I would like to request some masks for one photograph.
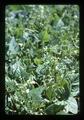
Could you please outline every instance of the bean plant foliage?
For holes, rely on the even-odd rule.
[[[6,114],[13,114],[44,115],[71,115],[79,113],[79,105],[76,97],[80,90],[79,89],[79,6],[77,5],[7,5],[5,9],[5,110]]]

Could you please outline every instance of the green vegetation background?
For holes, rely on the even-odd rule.
[[[6,91],[5,92],[5,110],[6,114],[30,114],[39,115],[68,114],[77,114],[79,111],[79,96],[75,98],[79,92],[79,55],[79,5],[7,5],[5,11],[5,66],[5,87]]]

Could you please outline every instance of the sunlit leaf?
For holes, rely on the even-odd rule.
[[[77,114],[78,112],[78,108],[77,101],[74,99],[76,98],[70,97],[67,102],[67,106],[65,107],[67,112],[72,112],[70,113]]]

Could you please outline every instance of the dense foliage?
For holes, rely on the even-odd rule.
[[[5,110],[6,114],[22,114],[47,115],[60,114],[60,115],[64,114],[68,115],[69,114],[77,114],[79,111],[79,97],[77,102],[77,97],[76,97],[80,90],[79,89],[79,6],[75,5],[7,5],[5,11],[5,90]]]

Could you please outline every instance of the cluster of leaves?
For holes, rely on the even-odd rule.
[[[5,108],[6,114],[29,114],[40,115],[67,114],[65,115],[72,114],[77,114],[79,109],[78,108],[78,104],[75,97],[79,91],[79,6],[75,5],[9,5],[6,6],[5,17],[5,62],[5,86],[6,90],[5,95]]]

